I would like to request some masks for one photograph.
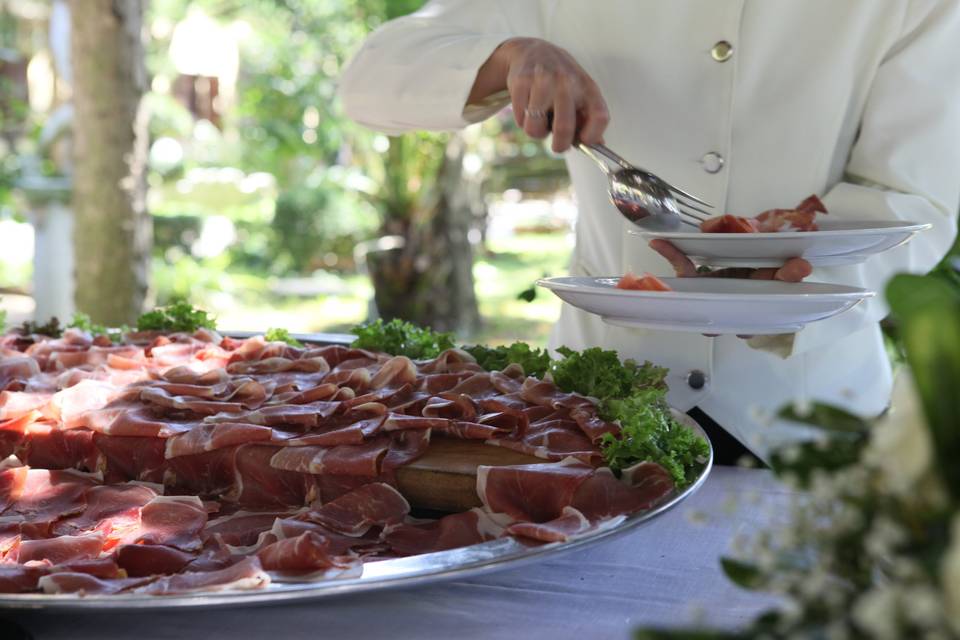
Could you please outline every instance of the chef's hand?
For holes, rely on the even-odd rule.
[[[550,132],[547,115],[552,113],[553,150],[558,153],[569,149],[575,139],[587,144],[601,143],[609,121],[609,112],[598,86],[568,52],[538,38],[512,38],[501,44],[479,70],[468,100],[468,104],[475,104],[497,91],[508,90],[517,124],[529,135],[535,138],[545,138]]]
[[[688,257],[671,243],[665,240],[655,239],[650,242],[650,247],[666,259],[673,267],[678,277],[719,277],[742,278],[761,280],[777,280],[785,282],[799,282],[811,274],[813,268],[809,262],[801,258],[793,258],[786,261],[781,268],[730,268],[701,272]]]

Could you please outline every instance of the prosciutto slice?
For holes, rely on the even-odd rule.
[[[362,536],[373,526],[383,527],[400,523],[409,512],[410,507],[406,500],[395,488],[383,483],[371,483],[363,486],[332,501],[310,510],[304,514],[304,518],[323,525],[332,530],[347,536],[356,537]]]
[[[196,555],[169,546],[152,544],[132,544],[120,546],[116,553],[116,562],[131,577],[143,577],[157,575],[178,573],[191,562],[196,559]]]
[[[104,538],[101,534],[91,534],[76,536],[62,535],[55,538],[32,540],[22,540],[17,551],[17,561],[22,564],[32,561],[46,561],[53,564],[60,564],[80,560],[87,560],[96,558],[103,548]]]
[[[257,557],[248,557],[228,567],[219,570],[203,572],[188,572],[159,578],[143,586],[134,588],[132,592],[155,595],[174,595],[201,592],[208,592],[228,590],[249,590],[262,589],[270,585],[270,577],[263,570]]]

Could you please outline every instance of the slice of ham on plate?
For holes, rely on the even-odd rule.
[[[863,289],[838,285],[721,278],[663,278],[664,282],[674,290],[669,295],[656,291],[638,291],[617,289],[618,277],[584,277],[569,276],[541,279],[537,284],[549,289],[570,305],[602,317],[605,322],[617,326],[710,334],[760,335],[795,333],[810,323],[832,317],[849,309],[875,293]]]
[[[668,292],[672,290],[663,280],[649,273],[644,273],[638,276],[629,271],[616,283],[616,288],[626,290],[653,291]]]
[[[743,217],[727,214],[708,219],[701,224],[701,232],[706,233],[772,233],[798,231],[803,232],[810,232],[818,230],[816,219],[818,213],[827,214],[827,208],[816,195],[811,195],[793,209],[770,209],[752,218]]]
[[[698,264],[719,267],[778,267],[791,258],[802,257],[816,267],[860,264],[870,257],[906,243],[917,233],[929,229],[931,225],[891,219],[868,219],[869,212],[863,217],[833,213],[828,219],[820,219],[827,209],[816,196],[810,196],[794,209],[771,209],[751,218],[729,215],[718,216],[705,221],[699,231],[656,231],[633,229],[627,231],[632,235],[638,235],[648,242],[656,239],[668,241]]]

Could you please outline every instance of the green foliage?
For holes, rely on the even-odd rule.
[[[508,346],[489,347],[482,345],[466,346],[464,350],[474,356],[480,366],[489,371],[499,371],[514,363],[522,367],[526,375],[542,378],[549,368],[551,362],[549,354],[545,349],[536,349],[523,342],[515,342]]]
[[[647,362],[639,366],[633,359],[622,362],[615,351],[594,347],[578,352],[566,347],[561,347],[556,351],[565,357],[553,365],[551,372],[555,383],[564,391],[575,391],[584,395],[600,399],[628,397],[636,388],[657,388],[666,391],[665,379],[667,370]]]
[[[707,442],[674,419],[666,402],[665,391],[657,387],[635,388],[629,395],[621,398],[607,398],[601,402],[600,414],[604,419],[618,422],[621,427],[619,435],[604,434],[601,444],[605,460],[612,470],[621,470],[642,461],[655,461],[669,471],[678,485],[687,484],[687,471],[695,468],[704,462],[709,454]]]
[[[0,308],[0,333],[4,332],[6,327],[7,315],[7,311]]]
[[[536,299],[537,293],[537,289],[535,285],[532,286],[524,290],[517,294],[516,298],[523,301],[528,302],[532,302]]]
[[[408,322],[396,319],[386,323],[379,319],[377,321],[353,328],[350,332],[357,336],[351,346],[356,348],[381,351],[393,355],[401,355],[416,359],[424,359],[435,358],[442,352],[455,346],[453,335],[449,333],[436,332],[428,328],[421,328]]]
[[[140,316],[137,321],[137,330],[144,331],[186,332],[191,333],[200,328],[216,329],[215,320],[205,311],[195,308],[186,301],[180,300],[168,306],[155,309]]]
[[[281,261],[283,267],[300,273],[308,273],[324,266],[326,255],[331,254],[339,258],[351,257],[354,246],[359,242],[373,237],[378,226],[377,215],[373,208],[359,201],[334,180],[327,177],[311,181],[305,186],[292,189],[280,194],[277,200],[271,228],[270,252],[274,259]]]
[[[665,381],[668,370],[645,361],[642,366],[631,360],[621,362],[616,352],[596,347],[577,352],[562,346],[557,350],[564,358],[551,364],[551,373],[557,386],[564,391],[573,391],[600,400],[600,418],[620,423],[619,435],[605,434],[600,442],[608,466],[616,472],[642,461],[655,461],[669,471],[677,484],[682,486],[688,482],[688,472],[703,463],[710,452],[706,441],[676,421],[666,401],[667,387]]]
[[[17,331],[23,335],[43,335],[59,339],[62,335],[63,329],[58,318],[52,316],[47,323],[41,324],[35,321],[25,321],[18,327]]]
[[[269,342],[282,342],[295,347],[304,347],[303,343],[291,336],[287,329],[277,328],[269,328],[264,335],[265,340]]]
[[[112,328],[102,325],[93,323],[89,315],[77,311],[66,328],[76,328],[95,336],[100,335],[109,337],[112,342],[117,343],[121,342],[125,333],[129,332],[130,328],[125,325],[117,328]]]
[[[960,504],[960,465],[955,464],[960,457],[960,433],[957,429],[957,418],[960,414],[960,297],[960,279],[951,267],[929,276],[898,275],[892,280],[887,289],[887,299],[897,319],[904,351],[920,396],[934,445],[934,451],[948,490],[955,504]]]

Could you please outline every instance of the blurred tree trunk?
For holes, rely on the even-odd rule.
[[[403,247],[367,253],[367,265],[374,287],[378,315],[385,320],[400,318],[439,330],[471,333],[479,327],[479,313],[474,289],[472,248],[468,235],[474,215],[476,195],[463,171],[464,141],[460,136],[453,136],[447,146],[443,161],[435,176],[423,176],[425,180],[436,181],[434,189],[436,196],[422,220],[405,218],[403,228],[398,228],[399,219],[388,220],[385,230],[403,237]]]
[[[146,87],[142,36],[144,0],[74,0],[71,4],[71,52],[74,80],[73,84],[75,155],[73,204],[75,212],[76,302],[78,310],[89,314],[95,321],[112,325],[132,322],[141,311],[147,288],[151,241],[151,222],[145,206],[147,137],[146,115],[141,103]]]

